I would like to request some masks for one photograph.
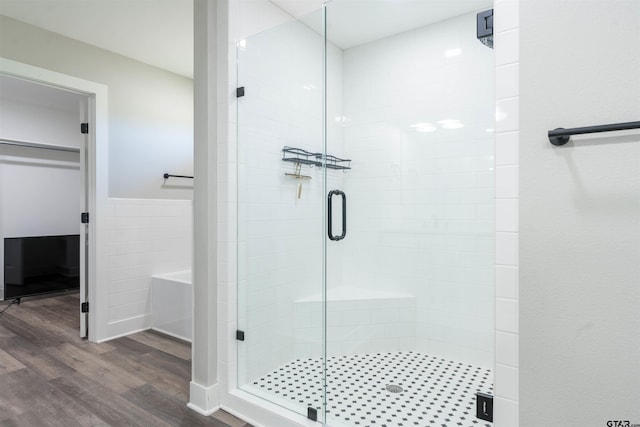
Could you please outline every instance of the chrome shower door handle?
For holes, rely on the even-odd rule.
[[[327,202],[328,209],[327,215],[328,227],[328,236],[330,240],[334,241],[338,241],[344,239],[346,235],[346,195],[343,191],[339,190],[331,190],[328,194],[328,204]],[[332,199],[334,195],[339,195],[342,199],[342,234],[338,236],[334,236],[332,230]]]

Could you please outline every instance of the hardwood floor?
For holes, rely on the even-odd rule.
[[[23,300],[21,304],[10,307],[0,318],[0,426],[187,426],[250,427],[250,425],[220,410],[208,418],[186,408],[191,375],[190,345],[153,332],[146,331],[100,344],[94,344],[79,338],[78,294],[67,294],[48,298]],[[2,304],[0,310],[7,306]]]

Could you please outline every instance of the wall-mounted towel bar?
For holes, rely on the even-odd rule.
[[[550,143],[556,146],[561,146],[565,144],[569,141],[571,135],[606,132],[635,129],[640,129],[640,121],[636,121],[634,122],[630,122],[610,124],[573,128],[568,129],[560,128],[548,131],[548,135]]]
[[[187,178],[192,179],[195,177],[191,176],[181,175],[177,175],[166,173],[163,175],[164,179],[167,179],[171,177],[182,178]]]

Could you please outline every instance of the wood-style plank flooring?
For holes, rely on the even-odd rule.
[[[202,416],[187,408],[189,385],[191,374],[191,350],[188,344],[150,331],[146,331],[100,344],[94,344],[79,338],[78,294],[66,294],[40,299],[23,299],[21,304],[10,307],[0,318],[0,426],[187,426],[250,427],[250,425],[220,410],[209,417]],[[0,304],[1,311],[6,305]]]

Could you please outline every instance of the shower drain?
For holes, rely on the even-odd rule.
[[[386,390],[392,393],[399,393],[403,392],[403,388],[401,386],[395,385],[387,385],[386,388]]]

